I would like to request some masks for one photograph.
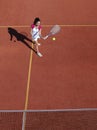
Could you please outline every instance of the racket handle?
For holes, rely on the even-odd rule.
[[[43,38],[45,41],[49,36],[48,35]]]

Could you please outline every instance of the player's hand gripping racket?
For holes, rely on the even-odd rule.
[[[51,29],[47,36],[44,37],[44,40],[48,39],[47,38],[60,32],[61,28],[59,25],[54,25]]]

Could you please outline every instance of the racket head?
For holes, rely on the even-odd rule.
[[[50,33],[50,35],[54,35],[60,32],[61,28],[59,25],[55,25],[51,28]]]

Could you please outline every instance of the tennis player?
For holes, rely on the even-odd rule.
[[[39,46],[42,45],[38,42],[38,38],[39,39],[41,38],[45,40],[47,37],[42,37],[41,32],[42,29],[41,24],[40,18],[36,17],[34,20],[33,24],[31,26],[31,30],[32,42],[36,45],[37,55],[41,57],[43,56],[39,51]]]

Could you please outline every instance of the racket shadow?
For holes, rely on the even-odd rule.
[[[17,40],[18,41],[22,42],[22,43],[28,47],[29,49],[33,50],[33,53],[34,51],[37,55],[37,51],[32,48],[28,43],[28,42],[32,42],[30,43],[34,44],[31,39],[30,39],[26,36],[23,34],[18,32],[16,29],[12,28],[9,27],[8,30],[8,32],[10,36],[10,41],[14,40],[13,39],[14,36]],[[16,42],[15,40],[14,42]]]

